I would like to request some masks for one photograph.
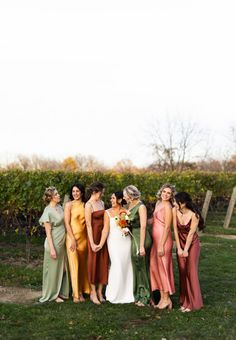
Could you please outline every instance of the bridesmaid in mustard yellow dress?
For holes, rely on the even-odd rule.
[[[85,220],[85,210],[84,205],[85,193],[85,189],[81,182],[73,185],[70,191],[70,196],[71,202],[66,203],[65,210],[65,225],[67,230],[66,245],[69,264],[73,296],[73,303],[83,302],[85,299],[82,293],[90,294],[90,286],[88,281],[87,258],[88,251],[87,236],[87,232]]]

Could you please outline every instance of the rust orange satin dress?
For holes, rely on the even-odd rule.
[[[107,285],[108,281],[108,272],[109,258],[107,246],[107,243],[105,243],[102,249],[97,252],[93,252],[91,248],[90,244],[88,241],[89,246],[88,247],[88,271],[89,283],[94,285],[99,284]],[[99,244],[101,237],[102,231],[104,224],[104,214],[105,210],[93,211],[91,217],[91,223],[94,243]]]
[[[188,251],[189,255],[185,258],[177,256],[178,262],[179,271],[180,287],[180,292],[179,303],[186,308],[193,310],[197,310],[203,307],[203,303],[202,298],[198,276],[198,267],[200,252],[200,243],[199,238],[197,233],[194,233],[191,245]],[[180,244],[183,250],[190,230],[191,219],[187,225],[182,225],[177,218],[177,223],[178,233]]]
[[[70,223],[73,234],[76,240],[76,250],[72,252],[70,249],[71,244],[69,235],[67,234],[66,242],[67,254],[69,263],[71,282],[72,287],[73,297],[78,299],[80,294],[83,293],[90,294],[90,287],[88,279],[87,261],[88,253],[87,231],[85,221],[85,214],[84,203],[79,201],[73,201],[71,208],[71,221]]]
[[[158,248],[161,241],[164,230],[165,224],[165,209],[163,205],[159,204],[155,210],[153,216],[153,227],[152,232],[153,242],[150,255],[150,275],[151,287],[152,291],[159,290],[171,294],[175,292],[173,265],[172,254],[173,242],[170,229],[164,247],[164,256],[158,256]]]

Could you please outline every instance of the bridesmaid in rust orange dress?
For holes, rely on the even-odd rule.
[[[176,209],[174,209],[174,216],[173,223],[176,242],[180,284],[180,294],[179,301],[181,305],[180,310],[183,312],[189,312],[193,310],[198,310],[202,308],[203,304],[198,275],[198,265],[200,253],[200,243],[197,231],[197,227],[200,230],[204,228],[204,222],[198,207],[193,203],[189,194],[185,192],[180,192],[175,195],[176,205]]]
[[[167,183],[161,187],[157,195],[158,199],[153,216],[153,227],[152,232],[153,242],[150,255],[150,278],[152,291],[159,290],[161,298],[158,304],[153,307],[163,309],[167,308],[172,309],[172,302],[170,297],[175,291],[173,268],[172,253],[173,244],[170,227],[172,220],[172,202],[174,190],[173,186]]]
[[[85,206],[85,214],[88,236],[89,241],[88,252],[88,276],[91,289],[90,298],[93,303],[98,304],[105,301],[103,297],[102,289],[103,290],[103,285],[107,285],[108,281],[108,269],[109,259],[108,254],[107,243],[105,243],[101,250],[99,245],[103,231],[104,223],[104,202],[100,199],[104,191],[104,187],[102,183],[97,182],[90,185],[89,192],[90,198],[87,202]]]
[[[69,263],[71,282],[72,286],[73,298],[74,303],[82,302],[85,300],[83,294],[90,294],[90,286],[88,280],[87,260],[88,252],[87,231],[85,221],[85,209],[84,205],[85,195],[85,190],[84,186],[80,183],[75,183],[72,187],[70,191],[70,197],[71,201],[65,204],[65,224],[67,231],[66,242],[67,254]]]

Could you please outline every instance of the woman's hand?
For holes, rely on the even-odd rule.
[[[91,246],[93,252],[96,252],[102,249],[102,247],[99,243],[99,245],[93,243]]]
[[[183,257],[183,252],[182,248],[178,248],[177,253],[179,257]]]
[[[139,254],[141,256],[145,256],[146,252],[145,254],[145,248],[144,247],[140,247]]]
[[[158,256],[162,257],[163,255],[164,257],[164,247],[162,246],[161,245],[158,249]]]
[[[188,251],[184,250],[183,253],[183,257],[188,257]]]
[[[57,255],[55,249],[54,248],[50,250],[50,255],[52,259],[56,259],[57,257]]]
[[[125,228],[122,228],[122,233],[125,237],[126,236],[129,234],[129,230],[126,226]]]
[[[76,248],[76,241],[74,237],[72,240],[71,238],[71,242],[70,249],[73,253],[74,252]]]
[[[94,245],[94,252],[97,252],[102,249],[102,247],[99,243],[98,245]]]

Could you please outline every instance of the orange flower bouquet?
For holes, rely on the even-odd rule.
[[[127,210],[123,209],[119,212],[119,215],[115,217],[116,222],[117,224],[122,230],[125,234],[125,235],[129,233],[129,229],[128,228],[130,225],[129,212]]]

